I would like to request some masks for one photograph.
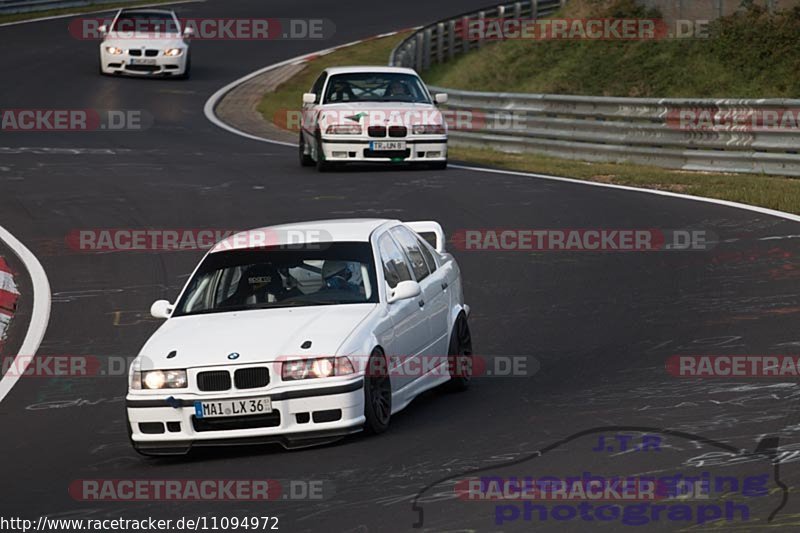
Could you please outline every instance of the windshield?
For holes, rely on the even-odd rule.
[[[394,102],[431,103],[421,80],[416,75],[395,73],[351,73],[332,75],[327,86],[323,103],[362,102]]]
[[[124,13],[120,14],[111,31],[116,32],[151,33],[179,33],[179,29],[175,20],[170,14],[146,12],[136,12],[134,13]]]
[[[360,303],[377,303],[376,276],[370,243],[334,243],[305,246],[272,247],[255,250],[220,252],[208,255],[192,279],[173,316],[269,308]]]

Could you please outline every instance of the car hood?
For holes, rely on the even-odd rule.
[[[444,119],[440,110],[434,104],[414,103],[382,102],[370,102],[352,103],[326,104],[319,108],[319,123],[325,126],[335,124],[359,124],[363,126],[386,125],[402,125],[409,126],[417,124],[442,124]]]
[[[126,33],[125,37],[110,35],[103,40],[103,46],[112,46],[124,49],[158,48],[159,49],[183,47],[187,45],[180,35],[176,34],[163,34],[159,35],[155,34],[137,33]]]
[[[270,309],[183,316],[169,319],[151,337],[140,352],[140,370],[196,367],[231,364],[243,364],[259,362],[271,362],[287,356],[310,355],[334,355],[342,344],[353,331],[378,305],[370,303]],[[305,341],[311,341],[311,348],[300,349]],[[238,353],[235,363],[227,357],[232,353]],[[178,353],[168,360],[167,355],[174,350]]]

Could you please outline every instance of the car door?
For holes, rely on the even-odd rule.
[[[454,306],[453,297],[454,292],[449,286],[450,281],[453,277],[452,262],[441,264],[437,262],[435,249],[417,233],[415,236],[431,273],[430,287],[435,294],[432,300],[435,308],[430,318],[432,339],[434,343],[432,352],[436,354],[445,356],[449,354],[450,334],[450,311]]]
[[[430,335],[428,322],[424,311],[424,294],[415,297],[388,304],[388,311],[392,325],[390,338],[382,340],[392,373],[392,387],[395,391],[404,389],[414,381],[415,366],[419,361],[419,357],[429,342]],[[397,286],[399,282],[414,279],[406,257],[389,233],[385,233],[378,239],[378,248],[382,263],[387,291]]]
[[[432,266],[422,250],[424,246],[416,234],[405,226],[396,226],[390,230],[393,235],[407,257],[416,280],[420,285],[424,302],[423,310],[429,325],[429,339],[423,351],[428,368],[446,363],[448,326],[448,309],[449,297],[444,291],[445,287],[441,278],[441,273],[434,260]],[[436,362],[435,358],[442,358]],[[426,247],[425,251],[429,253]]]

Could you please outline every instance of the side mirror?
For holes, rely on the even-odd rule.
[[[187,38],[191,37],[194,35],[194,31],[193,28],[189,27],[185,27],[183,31],[183,36]]]
[[[393,289],[388,290],[388,294],[387,303],[391,304],[395,302],[416,297],[421,294],[421,289],[419,284],[415,281],[402,281]]]
[[[316,101],[316,94],[312,93],[304,93],[302,97],[303,104],[314,104]]]
[[[439,104],[444,104],[448,101],[448,97],[447,93],[436,93],[434,97],[436,103]]]
[[[151,306],[150,311],[151,315],[155,318],[166,319],[170,317],[173,311],[172,305],[169,301],[165,300],[159,300],[154,302]]]
[[[100,34],[104,36],[108,34],[108,26],[106,25],[101,25],[100,27],[99,25],[98,31]]]

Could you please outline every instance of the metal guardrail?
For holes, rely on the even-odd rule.
[[[116,3],[120,3],[120,0],[0,0],[0,14],[9,14],[24,13],[74,7],[82,7],[96,5],[102,8],[102,4]]]
[[[426,70],[434,63],[441,63],[452,59],[458,54],[484,46],[484,42],[479,39],[471,39],[464,30],[468,21],[479,19],[534,18],[551,15],[565,4],[567,0],[527,0],[502,4],[478,11],[466,13],[425,26],[397,45],[390,55],[389,65],[413,68],[418,71]]]
[[[800,99],[677,99],[631,98],[479,92],[430,87],[431,92],[446,92],[449,96],[448,104],[442,107],[450,114],[449,138],[453,145],[480,148],[516,153],[529,152],[570,159],[604,162],[630,162],[667,168],[701,171],[725,171],[800,176],[800,122],[785,128],[726,127],[736,120],[753,119],[759,124],[770,112],[799,119]],[[392,52],[389,64],[424,71],[433,64],[447,61],[459,54],[483,46],[480,42],[467,40],[463,31],[469,20],[488,18],[529,18],[551,15],[562,5],[562,0],[540,0],[506,4],[436,22],[422,28],[400,43]],[[691,110],[710,122],[711,128],[697,127],[699,123],[680,124],[680,110]]]

